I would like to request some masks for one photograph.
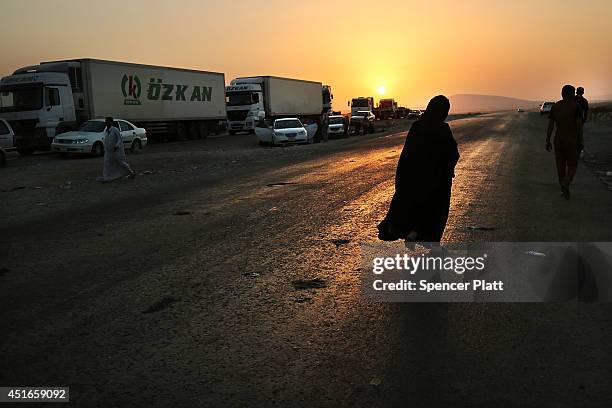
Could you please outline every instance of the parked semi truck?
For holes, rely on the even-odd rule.
[[[393,119],[396,117],[397,101],[396,103],[392,97],[388,99],[381,99],[377,107],[374,112],[377,119],[382,120],[389,119]]]
[[[374,97],[358,97],[352,99],[349,103],[351,110],[351,116],[356,115],[360,111],[368,111],[372,112],[374,109]]]
[[[218,132],[219,122],[226,119],[224,74],[210,72],[91,59],[75,59],[62,61],[44,62],[38,65],[21,68],[0,80],[0,116],[8,120],[16,134],[16,148],[22,154],[29,154],[36,150],[48,149],[55,135],[74,129],[87,120],[98,117],[111,116],[126,119],[140,127],[144,127],[152,138],[167,135],[181,139],[207,136],[209,132]]]
[[[253,134],[257,122],[262,119],[273,120],[278,118],[293,117],[319,122],[323,111],[322,84],[318,82],[270,76],[260,76],[256,77],[246,77],[233,79],[226,88],[228,128],[229,134],[234,134],[240,131],[247,131]]]

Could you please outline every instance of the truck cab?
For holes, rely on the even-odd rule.
[[[326,113],[331,114],[333,111],[332,102],[333,104],[333,96],[330,85],[323,85],[322,88],[322,94],[323,112]]]
[[[233,135],[240,131],[246,131],[253,134],[257,122],[266,117],[263,94],[262,84],[256,82],[252,79],[247,78],[243,79],[235,79],[231,81],[230,85],[226,87],[226,104],[228,128],[228,134]]]
[[[397,102],[393,101],[395,100],[391,98],[389,99],[380,99],[377,112],[378,112],[377,118],[382,120],[389,119],[394,119],[396,115]]]
[[[43,64],[37,66],[23,68],[0,80],[0,115],[9,122],[15,133],[15,146],[20,154],[26,155],[31,153],[35,150],[48,149],[56,133],[57,129],[68,123],[76,123],[76,116],[74,98],[71,82],[66,66],[66,72],[48,71],[44,68],[52,68]]]
[[[351,115],[357,115],[357,112],[364,111],[370,111],[370,112],[374,110],[374,101],[373,97],[359,97],[357,98],[353,98],[349,103],[351,110]]]

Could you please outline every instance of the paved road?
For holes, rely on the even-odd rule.
[[[8,385],[68,385],[79,406],[424,406],[610,406],[609,385],[612,381],[612,306],[593,304],[383,304],[366,302],[359,294],[360,243],[376,240],[376,224],[383,216],[392,193],[394,170],[405,134],[399,133],[353,138],[320,145],[276,148],[245,147],[244,138],[221,138],[192,143],[188,153],[183,145],[152,146],[148,153],[129,158],[143,174],[134,181],[99,185],[92,181],[99,170],[100,160],[58,160],[52,157],[32,158],[7,170],[2,182],[1,236],[0,319],[4,334],[1,338],[0,383]],[[457,120],[451,124],[462,153],[454,185],[450,221],[444,237],[445,241],[612,241],[612,193],[581,164],[571,202],[558,196],[552,156],[543,150],[545,121],[536,114],[504,113]],[[323,282],[320,288],[296,290],[291,281],[318,278]],[[492,230],[472,230],[468,226],[487,226]]]

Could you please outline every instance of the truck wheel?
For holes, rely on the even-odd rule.
[[[132,153],[137,154],[142,152],[142,145],[140,140],[138,139],[137,139],[133,141],[130,149]]]
[[[93,145],[92,150],[92,152],[91,153],[93,157],[99,157],[104,155],[104,147],[102,143],[98,142],[97,142]]]
[[[188,132],[186,124],[183,122],[179,122],[176,128],[176,132],[177,140],[182,141],[186,140],[188,136]]]
[[[201,139],[207,138],[209,134],[209,131],[207,125],[204,121],[200,121],[202,122],[199,122],[199,128],[198,137]]]
[[[29,156],[33,154],[34,153],[34,149],[30,149],[18,148],[17,151],[21,156]]]
[[[190,140],[198,139],[199,137],[199,123],[195,121],[191,122],[189,122],[188,127],[188,131],[187,138]]]

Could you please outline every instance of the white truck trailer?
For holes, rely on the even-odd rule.
[[[261,76],[257,77],[246,77],[233,79],[226,89],[227,103],[228,133],[233,134],[239,131],[247,131],[253,134],[257,122],[262,119],[267,119],[271,121],[278,118],[293,117],[308,121],[313,121],[319,123],[323,112],[323,87],[321,82],[310,81],[270,76]]]
[[[38,65],[21,68],[0,80],[0,116],[8,120],[16,134],[16,147],[21,154],[30,154],[35,150],[47,149],[55,135],[74,129],[86,120],[108,116],[126,119],[147,130],[149,137],[153,138],[167,136],[183,139],[207,136],[209,132],[218,132],[219,123],[226,120],[225,93],[225,79],[223,73],[210,72],[91,59],[45,62]]]

